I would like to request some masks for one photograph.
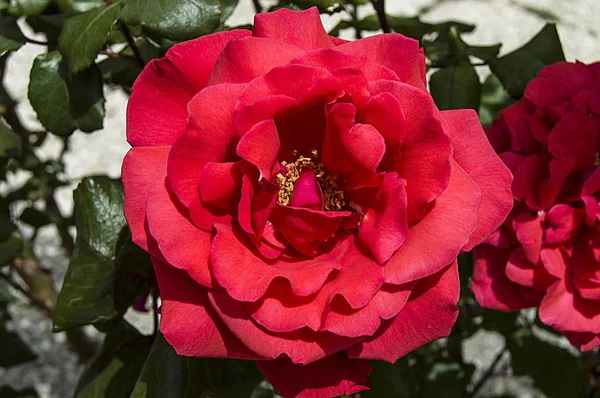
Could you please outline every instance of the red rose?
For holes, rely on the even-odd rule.
[[[562,62],[545,68],[529,83],[523,99],[501,112],[502,118],[495,121],[493,126],[486,131],[495,149],[514,174],[513,190],[515,202],[514,209],[503,226],[482,245],[475,249],[475,269],[473,277],[473,289],[480,304],[485,307],[507,311],[539,306],[539,316],[542,321],[562,332],[575,345],[585,351],[600,345],[600,217],[600,180],[600,64],[588,65]]]
[[[334,396],[368,389],[369,359],[394,360],[432,340],[448,335],[456,318],[459,289],[456,258],[460,251],[477,245],[502,223],[512,204],[511,175],[489,145],[474,111],[439,112],[426,90],[424,55],[416,41],[397,34],[379,35],[349,43],[326,35],[316,8],[303,12],[281,11],[256,15],[254,31],[237,30],[217,33],[176,45],[163,58],[149,63],[133,87],[128,109],[128,140],[133,147],[124,160],[125,212],[135,242],[153,255],[162,301],[161,332],[180,355],[203,357],[229,357],[255,360],[277,390],[287,396]]]

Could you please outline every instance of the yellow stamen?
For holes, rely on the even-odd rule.
[[[339,190],[339,185],[335,177],[327,174],[323,167],[322,163],[316,161],[318,154],[317,150],[311,150],[312,158],[301,156],[293,163],[282,162],[282,166],[288,171],[284,174],[281,173],[277,174],[276,179],[280,189],[277,202],[285,206],[289,205],[294,189],[295,183],[298,179],[301,171],[303,167],[310,167],[313,171],[322,190],[324,198],[324,208],[328,211],[341,211],[345,205],[343,190]],[[297,156],[297,151],[294,150],[292,155]]]

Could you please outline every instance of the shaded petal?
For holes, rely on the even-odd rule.
[[[567,332],[563,332],[565,336],[569,341],[569,342],[583,352],[591,351],[592,350],[600,345],[600,334],[587,333]]]
[[[214,278],[225,288],[230,296],[239,301],[256,301],[264,295],[272,281],[277,278],[287,279],[290,283],[294,294],[300,296],[306,296],[314,293],[319,290],[333,270],[342,268],[340,264],[333,256],[324,255],[313,259],[290,262],[263,260],[250,249],[248,241],[241,230],[222,224],[216,224],[217,232],[213,240],[210,257],[212,264]]]
[[[522,246],[522,253],[530,263],[537,264],[539,260],[541,247],[542,247],[543,233],[542,226],[544,221],[544,217],[538,214],[524,213],[520,213],[515,216],[512,223],[517,238]]]
[[[176,269],[157,259],[153,259],[154,268],[159,286],[161,298],[161,315],[160,330],[166,339],[179,355],[188,356],[216,358],[234,358],[256,360],[263,359],[259,355],[251,351],[236,338],[221,321],[208,301],[207,289],[197,284],[184,272]]]
[[[260,172],[259,179],[271,180],[278,168],[277,159],[280,144],[278,132],[275,123],[272,119],[268,119],[256,124],[245,134],[242,137],[238,143],[236,151],[238,155],[250,163],[256,166]]]
[[[231,207],[239,197],[239,190],[241,186],[241,174],[242,162],[235,162],[219,163],[209,162],[205,164],[199,180],[199,192],[203,203],[226,209]]]
[[[393,363],[403,356],[421,346],[432,341],[449,335],[458,315],[457,303],[459,298],[460,285],[458,275],[458,265],[456,261],[446,268],[434,275],[420,281],[416,285],[409,300],[396,317],[391,320],[383,322],[379,330],[368,339],[345,350],[351,358],[384,360]]]
[[[187,109],[188,102],[205,86],[219,54],[229,41],[247,36],[251,33],[245,30],[232,30],[212,34],[174,45],[163,58],[152,60],[144,69],[137,78],[128,101],[127,114],[127,140],[133,146],[151,146],[172,145],[185,128],[188,114]]]
[[[358,228],[358,235],[361,241],[380,264],[385,263],[404,242],[408,234],[406,181],[397,177],[396,173],[386,173],[380,186],[375,187],[361,188],[350,193],[350,204],[356,208],[361,217]]]
[[[522,247],[517,247],[511,254],[507,263],[505,272],[508,279],[519,285],[531,288],[538,291],[543,292],[553,283],[557,280],[547,272],[545,268],[539,265],[530,263],[526,258]]]
[[[295,365],[288,358],[283,358],[272,361],[258,361],[257,366],[278,392],[284,396],[300,398],[310,398],[333,397],[342,395],[349,396],[355,393],[369,389],[370,383],[368,376],[371,371],[368,361],[362,360],[349,359],[344,355],[340,353],[327,357],[308,365]]]
[[[333,47],[334,45],[327,34],[321,21],[319,12],[316,7],[312,7],[306,10],[298,12],[282,8],[274,12],[256,14],[254,22],[253,36],[268,38],[297,46],[304,49],[309,49]]]
[[[123,160],[122,171],[122,179],[124,190],[124,214],[130,229],[133,242],[148,252],[148,238],[145,226],[146,216],[146,206],[148,194],[155,181],[164,178],[169,151],[171,147],[165,146],[160,147],[143,147],[130,149]]]
[[[512,179],[511,173],[496,154],[487,139],[480,123],[476,112],[472,110],[441,111],[443,120],[448,128],[444,131],[450,138],[453,150],[453,158],[473,180],[481,190],[482,200],[479,212],[478,226],[463,250],[469,251],[478,244],[484,241],[495,230],[501,225],[512,208],[513,204],[513,197],[511,189]]]
[[[452,160],[452,171],[450,181],[446,190],[437,198],[433,207],[423,219],[409,228],[408,236],[398,251],[393,255],[385,266],[387,283],[401,284],[422,278],[437,272],[455,259],[477,226],[477,215],[481,200],[481,194],[472,179]]]
[[[522,295],[518,285],[507,278],[505,271],[507,263],[511,253],[510,249],[500,249],[486,244],[475,247],[474,252],[474,271],[472,279],[472,289],[478,302],[483,307],[503,311],[512,311],[537,306],[539,302],[531,301],[529,298]]]

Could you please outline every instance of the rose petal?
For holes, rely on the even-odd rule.
[[[259,368],[277,391],[284,396],[303,398],[333,397],[342,395],[349,396],[355,393],[369,389],[370,382],[367,376],[372,372],[367,360],[352,360],[339,353],[320,360],[309,365],[295,365],[288,358],[283,358],[272,361],[262,361],[256,362]]]
[[[207,289],[193,282],[186,273],[171,267],[159,260],[153,259],[154,267],[161,294],[161,316],[160,329],[166,339],[179,355],[215,358],[234,358],[256,360],[262,359],[262,357],[248,349],[229,331],[216,314],[208,300]]]
[[[316,7],[312,7],[306,10],[298,12],[282,8],[274,12],[256,14],[254,22],[253,36],[273,39],[285,43],[294,45],[304,49],[325,48],[335,46],[332,42],[324,29],[321,21],[319,12]]]
[[[462,248],[469,240],[470,236],[477,226],[477,215],[481,200],[480,191],[472,180],[453,160],[450,181],[446,190],[437,198],[433,207],[423,219],[409,228],[408,236],[397,252],[393,255],[385,266],[386,272],[386,283],[401,284],[419,279],[435,273],[456,259]]]
[[[429,342],[449,335],[458,315],[457,303],[459,298],[460,283],[458,277],[458,266],[456,261],[436,274],[422,280],[417,283],[408,302],[395,318],[383,322],[379,330],[369,338],[345,350],[351,358],[384,360],[392,363],[413,350]]]
[[[271,180],[278,168],[277,157],[280,144],[278,132],[275,123],[272,119],[268,119],[254,125],[240,140],[237,146],[237,154],[244,159],[257,167],[260,173],[259,179]]]
[[[143,147],[130,149],[123,161],[122,172],[122,178],[124,190],[124,214],[131,231],[133,242],[148,252],[148,238],[145,227],[146,213],[146,206],[148,194],[154,182],[164,176],[170,147]]]
[[[482,242],[495,230],[501,225],[512,208],[513,198],[511,189],[512,177],[510,172],[498,157],[489,143],[481,126],[476,112],[472,110],[441,111],[443,120],[448,128],[444,130],[450,138],[453,149],[453,158],[473,180],[478,185],[482,195],[482,201],[479,211],[478,227],[472,235],[464,250],[469,251],[478,244]]]

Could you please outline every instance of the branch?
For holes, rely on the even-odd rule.
[[[0,272],[0,279],[4,280],[4,281],[14,289],[18,291],[22,294],[35,306],[39,309],[45,312],[50,317],[52,317],[53,313],[51,309],[43,302],[37,299],[29,292],[16,282],[10,279],[4,274]]]
[[[130,31],[127,25],[121,21],[119,21],[118,24],[121,31],[125,37],[135,56],[135,58],[140,66],[144,68],[146,64],[139,48],[136,44],[135,40]]]
[[[262,7],[259,2],[259,0],[252,0],[254,5],[255,11],[257,14],[263,12]]]
[[[381,29],[382,29],[384,33],[389,33],[391,32],[385,11],[385,0],[371,0],[371,2],[377,14],[380,23]]]
[[[495,357],[492,363],[485,373],[474,387],[470,395],[472,397],[476,395],[476,394],[490,377],[492,376],[496,367],[504,355],[507,350],[505,346],[500,353]]]

